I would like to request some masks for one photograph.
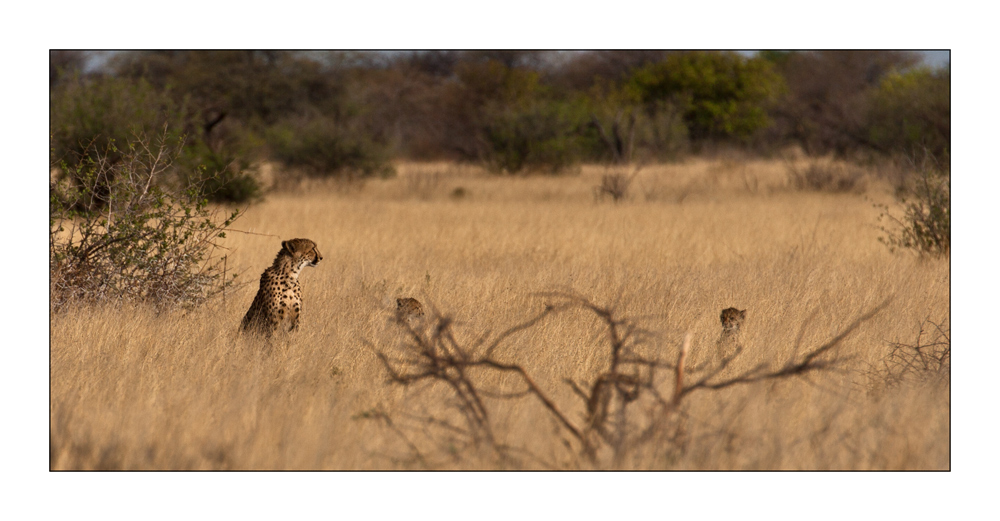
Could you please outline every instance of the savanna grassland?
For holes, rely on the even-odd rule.
[[[872,175],[847,194],[794,189],[783,161],[691,160],[683,164],[648,166],[638,171],[620,203],[595,191],[608,169],[594,166],[566,176],[498,177],[474,167],[444,163],[399,165],[398,177],[353,185],[311,181],[275,193],[246,211],[226,240],[228,268],[245,284],[191,311],[164,311],[126,306],[75,307],[51,315],[50,465],[52,469],[723,469],[891,469],[948,470],[950,466],[950,388],[947,380],[895,379],[891,343],[913,344],[926,320],[949,326],[949,260],[891,252],[879,241],[876,203],[894,204],[890,186]],[[650,436],[615,448],[604,442],[589,456],[549,410],[512,375],[470,370],[489,420],[493,443],[476,442],[452,387],[430,378],[406,386],[392,383],[378,353],[399,358],[413,338],[393,318],[396,297],[417,297],[427,309],[426,330],[449,316],[455,341],[477,354],[476,339],[494,340],[507,329],[536,316],[557,299],[553,292],[579,296],[646,331],[636,349],[648,358],[674,362],[688,332],[690,379],[727,356],[716,346],[721,308],[748,309],[739,352],[714,378],[727,379],[756,369],[774,371],[857,326],[818,358],[831,364],[808,373],[690,392],[670,410],[639,401],[622,429],[647,430]],[[596,314],[579,307],[556,312],[502,339],[492,353],[498,360],[519,365],[572,424],[582,426],[588,409],[566,379],[588,386],[609,365],[608,330]],[[276,335],[271,344],[237,335],[237,326],[254,296],[260,272],[270,264],[284,239],[314,239],[325,259],[302,273],[304,308],[299,332]],[[671,370],[652,376],[651,389],[669,398],[674,382]]]

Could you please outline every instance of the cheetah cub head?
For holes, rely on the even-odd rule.
[[[296,268],[309,267],[315,267],[323,258],[317,247],[316,243],[309,239],[297,238],[282,242],[282,252],[291,256],[293,264]]]
[[[742,324],[746,317],[746,310],[739,310],[733,307],[722,310],[720,317],[723,329],[723,333],[728,335],[738,333]]]
[[[421,303],[417,300],[413,298],[397,298],[396,301],[397,305],[396,312],[398,318],[402,320],[423,317],[424,313]]]

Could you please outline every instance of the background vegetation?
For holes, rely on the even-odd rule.
[[[84,74],[85,53],[53,51],[50,78],[53,161],[74,161],[96,137],[99,150],[110,139],[121,140],[136,128],[146,132],[165,125],[186,138],[185,167],[192,171],[203,165],[210,173],[227,172],[226,183],[204,184],[208,196],[217,200],[249,200],[260,195],[260,179],[252,166],[266,160],[284,164],[283,175],[366,177],[392,175],[394,159],[477,161],[495,173],[562,172],[581,162],[613,162],[681,159],[685,154],[736,148],[770,156],[794,144],[814,156],[829,154],[863,161],[927,151],[947,163],[950,139],[950,71],[921,68],[916,53],[889,51],[768,52],[752,56],[729,52],[653,51],[536,52],[524,51],[319,52],[246,51],[152,51],[116,53],[102,68]]]

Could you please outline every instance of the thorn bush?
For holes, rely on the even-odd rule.
[[[926,159],[919,165],[909,161],[916,174],[909,176],[910,180],[898,189],[897,198],[904,208],[902,217],[893,216],[887,205],[878,204],[874,205],[881,210],[879,217],[879,228],[886,234],[878,239],[888,246],[893,252],[903,249],[913,250],[922,255],[942,256],[950,253],[950,169],[940,167],[930,159]]]
[[[177,178],[172,171],[172,162],[183,146],[182,141],[171,138],[165,127],[163,133],[152,139],[138,132],[121,148],[112,139],[103,149],[84,154],[75,166],[62,162],[56,165],[65,175],[50,186],[50,304],[55,312],[69,302],[140,301],[151,303],[158,307],[195,305],[231,286],[236,278],[228,276],[226,258],[216,253],[221,247],[217,242],[242,212],[238,210],[223,214],[221,210],[209,208],[200,186],[189,184],[171,189],[167,180]]]

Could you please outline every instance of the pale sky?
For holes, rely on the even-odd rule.
[[[950,51],[944,50],[937,50],[933,51],[917,51],[924,55],[924,60],[926,64],[934,68],[944,67],[950,64]],[[93,51],[85,70],[88,72],[104,65],[109,56],[117,51]],[[757,51],[741,51],[749,54]]]

